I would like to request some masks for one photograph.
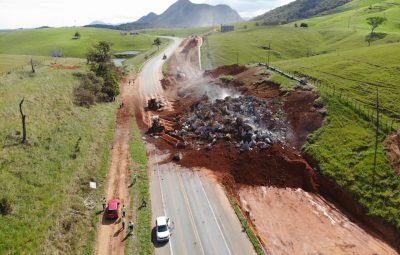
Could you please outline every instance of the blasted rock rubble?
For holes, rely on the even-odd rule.
[[[226,97],[225,99],[218,99],[214,101],[210,101],[207,96],[203,96],[201,101],[192,105],[190,109],[182,116],[178,120],[178,128],[168,134],[183,139],[184,143],[178,144],[178,147],[186,147],[189,143],[199,150],[205,146],[210,151],[217,142],[222,141],[228,145],[233,143],[240,151],[249,151],[255,148],[264,149],[269,148],[272,144],[279,143],[285,144],[288,130],[283,111],[273,112],[269,106],[270,102],[266,100],[260,100],[253,96]]]

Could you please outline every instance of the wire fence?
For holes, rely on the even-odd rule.
[[[4,77],[8,75],[19,71],[23,71],[28,68],[31,68],[30,58],[29,61],[27,58],[26,64],[14,67],[2,72],[0,72],[0,77]],[[49,59],[47,58],[32,58],[34,62],[35,67],[36,66],[40,65],[44,63]]]
[[[358,99],[355,99],[351,97],[341,89],[336,89],[336,86],[321,83],[317,83],[316,86],[318,90],[323,97],[335,98],[344,105],[348,107],[360,117],[366,121],[368,121],[372,126],[376,126],[377,122],[377,112],[379,112],[379,128],[383,133],[388,134],[395,132],[400,129],[400,118],[391,117],[383,113],[389,111],[386,108],[379,106],[379,111],[377,111],[376,106],[369,103],[364,102]]]
[[[297,81],[303,85],[313,85],[320,93],[322,97],[335,99],[349,108],[360,117],[366,121],[372,126],[376,127],[377,123],[378,112],[379,112],[379,128],[385,135],[400,130],[400,113],[383,106],[379,103],[378,111],[377,110],[376,101],[369,101],[365,99],[355,98],[350,95],[358,91],[349,91],[335,85],[331,85],[318,80],[312,80],[312,84],[311,84],[303,79],[296,77],[295,74],[291,74],[283,71],[273,66],[269,66],[269,69],[282,75],[290,79]],[[386,100],[392,101],[385,95],[379,95],[379,100],[383,98]],[[369,90],[364,92],[369,93],[374,91]],[[363,92],[361,87],[359,92]],[[266,66],[266,64],[260,64]]]

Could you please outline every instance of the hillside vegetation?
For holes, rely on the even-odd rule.
[[[311,17],[331,10],[346,3],[352,0],[297,0],[284,6],[279,7],[255,18],[254,21],[261,21],[265,24],[276,24],[287,23],[292,21]]]
[[[140,35],[132,36],[130,35],[122,36],[120,31],[107,29],[87,28],[48,28],[44,29],[20,30],[16,31],[0,33],[0,54],[34,55],[39,56],[50,56],[51,51],[55,50],[59,50],[63,52],[65,57],[73,57],[84,58],[88,49],[100,41],[107,41],[113,44],[112,50],[117,51],[133,50],[144,51],[149,49],[154,39],[152,36]],[[80,39],[73,40],[74,35],[77,31],[81,34]]]
[[[365,117],[372,118],[375,105],[376,89],[380,90],[381,112],[385,129],[398,128],[400,123],[400,83],[400,65],[398,59],[400,52],[400,0],[355,0],[330,11],[329,15],[296,21],[297,24],[307,23],[310,28],[296,28],[294,23],[278,26],[257,26],[254,22],[238,24],[235,32],[225,33],[216,32],[207,37],[202,48],[203,67],[210,68],[225,64],[267,62],[269,53],[271,64],[289,73],[308,78],[310,82],[318,81],[317,89],[321,91],[328,104],[328,116],[325,125],[311,137],[305,147],[305,151],[319,161],[321,171],[342,186],[351,191],[353,195],[367,210],[372,215],[379,216],[400,229],[400,179],[389,164],[380,142],[378,152],[376,182],[373,184],[374,134],[375,125]],[[387,18],[387,22],[378,28],[377,32],[385,34],[383,39],[374,41],[370,48],[364,38],[371,32],[366,22],[366,18],[375,16]],[[378,140],[383,141],[386,134],[381,132]],[[273,80],[280,81],[275,76]]]
[[[7,201],[12,210],[0,217],[0,254],[90,254],[92,249],[97,221],[96,211],[100,209],[99,201],[108,167],[109,153],[115,119],[115,104],[106,104],[96,105],[90,108],[77,107],[73,102],[72,91],[79,83],[79,79],[73,73],[85,71],[85,61],[73,59],[63,59],[61,63],[67,65],[78,65],[82,68],[76,71],[59,69],[46,65],[38,67],[35,74],[31,74],[28,67],[24,70],[11,73],[0,79],[0,200]],[[26,98],[23,105],[27,118],[28,145],[20,145],[21,120],[18,105],[22,98]],[[88,181],[97,181],[98,190],[90,190]],[[95,206],[90,211],[84,204]]]

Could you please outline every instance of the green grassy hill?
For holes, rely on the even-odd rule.
[[[108,41],[113,43],[113,50],[117,51],[130,50],[135,50],[144,51],[150,48],[154,38],[150,36],[143,35],[133,36],[128,35],[124,36],[120,35],[120,31],[106,29],[88,28],[77,27],[75,28],[54,28],[42,29],[22,30],[0,33],[0,54],[36,55],[37,56],[50,56],[50,51],[57,49],[63,52],[65,57],[74,57],[83,58],[90,47],[99,41]],[[76,31],[81,34],[81,38],[77,40],[72,39]]]
[[[367,115],[372,116],[377,87],[380,91],[381,110],[385,128],[392,125],[396,129],[400,123],[400,83],[400,61],[400,0],[355,0],[333,10],[329,15],[298,21],[296,23],[304,22],[310,24],[308,29],[295,28],[295,22],[281,26],[264,27],[251,22],[237,24],[235,32],[225,33],[216,32],[208,36],[202,48],[202,60],[204,68],[211,68],[224,64],[260,62],[267,62],[268,52],[272,64],[287,72],[321,81],[323,86],[318,86],[328,104],[328,117],[325,125],[310,138],[305,150],[320,162],[321,171],[352,192],[355,198],[366,207],[370,214],[380,216],[400,229],[400,179],[388,163],[381,144],[378,151],[378,168],[376,184],[372,182],[373,176],[374,124],[365,120]],[[370,48],[364,38],[370,31],[365,19],[372,16],[385,17],[389,20],[376,31],[386,34],[386,38],[373,42]],[[380,140],[385,139],[385,134],[381,133]],[[285,80],[277,78],[274,73],[274,80]],[[285,90],[289,83],[285,81]],[[268,46],[271,41],[271,52]]]
[[[0,254],[91,254],[93,245],[97,220],[96,211],[100,208],[99,202],[108,168],[109,150],[112,141],[116,104],[102,104],[87,108],[78,107],[73,104],[72,90],[80,81],[73,73],[85,71],[84,61],[73,59],[59,59],[63,64],[83,66],[77,71],[55,69],[47,65],[41,65],[35,74],[31,74],[28,67],[24,70],[10,73],[0,79],[0,199],[6,199],[13,209],[10,215],[0,215]],[[20,145],[21,120],[18,105],[22,98],[25,98],[24,108],[27,116],[27,132],[30,145]],[[84,200],[95,202],[96,208],[89,211],[84,204]],[[92,179],[98,182],[98,190],[89,190],[89,183]]]
[[[304,18],[308,18],[314,16],[327,12],[352,0],[297,0],[286,5],[279,7],[268,12],[253,19],[256,21],[260,21],[266,24],[281,24],[300,19]]]

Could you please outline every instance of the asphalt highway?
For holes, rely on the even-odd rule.
[[[249,255],[256,254],[249,240],[231,206],[221,186],[207,174],[201,171],[195,171],[191,169],[185,169],[175,164],[163,162],[169,156],[160,152],[152,145],[148,143],[151,201],[153,220],[153,228],[155,227],[155,219],[159,216],[167,216],[174,222],[170,241],[162,244],[155,242],[155,229],[153,229],[153,241],[156,248],[156,255],[193,255],[197,254],[202,255],[231,255],[235,254],[242,255]],[[147,62],[143,68],[139,77],[139,90],[145,103],[147,98],[155,96],[164,96],[160,81],[162,77],[161,69],[164,62],[162,58],[164,52],[169,58],[181,44],[182,39],[170,38],[174,41],[166,50]]]

